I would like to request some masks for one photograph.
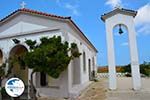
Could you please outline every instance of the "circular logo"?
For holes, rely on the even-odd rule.
[[[5,89],[8,95],[12,97],[17,97],[21,95],[24,91],[25,87],[23,81],[18,78],[11,78],[6,82],[5,87]]]

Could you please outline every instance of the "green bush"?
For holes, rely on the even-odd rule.
[[[144,63],[140,65],[140,73],[141,73],[149,77],[150,77],[150,63],[144,62]]]
[[[7,94],[5,88],[6,87],[2,87],[0,93],[1,91],[2,96],[7,96]]]
[[[145,75],[146,76],[150,77],[150,62],[145,62],[142,64],[140,64],[140,73]],[[124,72],[132,73],[131,72],[131,64],[129,64],[123,67],[124,68]]]

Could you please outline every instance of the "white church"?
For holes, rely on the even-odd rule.
[[[2,64],[7,59],[12,56],[17,55],[21,54],[20,53],[28,51],[29,49],[25,42],[26,39],[30,39],[40,41],[38,40],[42,37],[53,37],[54,35],[59,36],[61,36],[63,41],[67,41],[70,43],[74,42],[77,44],[79,52],[83,54],[78,58],[74,59],[69,65],[67,70],[61,74],[61,75],[58,79],[54,79],[42,73],[36,73],[34,76],[34,84],[37,90],[37,92],[38,96],[49,97],[68,97],[75,96],[79,95],[82,90],[88,86],[92,77],[92,72],[97,70],[97,50],[75,23],[73,21],[70,17],[64,17],[45,13],[37,11],[24,8],[15,11],[8,15],[4,18],[0,20],[0,64]],[[21,68],[16,65],[12,70],[12,71],[16,77],[18,77],[23,80],[27,88],[30,84],[29,85],[30,76],[32,69],[22,68]],[[14,40],[20,41],[18,42],[20,43],[15,43]]]

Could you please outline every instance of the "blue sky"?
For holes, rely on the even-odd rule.
[[[26,8],[37,10],[45,12],[63,16],[71,16],[72,18],[75,22],[99,51],[98,56],[98,65],[107,65],[107,50],[106,43],[105,24],[100,20],[101,15],[112,10],[115,6],[119,5],[122,7],[129,9],[137,10],[138,14],[135,20],[135,23],[137,35],[137,41],[139,56],[139,60],[141,64],[144,61],[150,61],[150,0],[24,0],[27,3]],[[114,35],[115,47],[116,53],[115,51],[117,65],[122,65],[130,63],[130,57],[128,45],[128,34],[124,29],[124,34],[120,35],[117,34],[117,29],[114,29]],[[16,9],[20,8],[20,4],[22,0],[0,0],[0,19],[6,16]]]

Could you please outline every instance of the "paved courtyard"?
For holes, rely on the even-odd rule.
[[[57,98],[46,99],[44,98],[39,100],[150,100],[150,78],[142,78],[142,90],[140,91],[133,91],[132,88],[132,79],[130,78],[123,77],[119,77],[117,80],[118,85],[117,83],[118,89],[114,91],[112,91],[108,90],[108,79],[106,78],[102,78],[98,81],[100,82],[94,82],[91,84],[90,85],[87,89],[85,89],[79,97],[75,99],[69,99],[71,98],[67,99]]]
[[[111,91],[107,89],[108,85],[108,80],[107,78],[101,79],[99,80],[101,81],[92,84],[90,89],[88,91],[84,92],[83,93],[79,98],[78,100],[150,100],[150,78],[142,78],[142,90],[138,91],[133,91],[132,86],[132,78],[123,77],[119,77],[118,79],[117,77],[117,86],[118,86],[117,90],[113,91]],[[98,89],[92,90],[92,89],[94,87]]]
[[[118,88],[116,91],[108,91],[107,94],[107,99],[105,100],[150,100],[150,78],[142,78],[142,89],[139,91],[133,91],[132,88],[132,80],[133,79],[129,78],[121,77],[123,78],[118,78],[117,80],[118,86],[117,84]]]

